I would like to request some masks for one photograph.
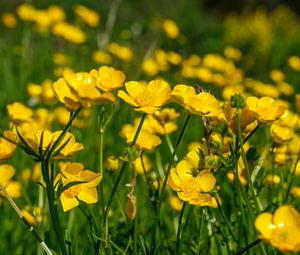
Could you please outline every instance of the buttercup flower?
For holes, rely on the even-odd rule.
[[[99,68],[99,70],[94,69],[90,71],[90,75],[91,73],[96,79],[97,83],[97,87],[103,91],[107,92],[114,89],[122,87],[125,80],[125,74],[121,71],[115,70],[113,67],[103,66]]]
[[[61,193],[60,199],[64,211],[67,211],[79,205],[78,199],[87,203],[96,203],[98,200],[98,195],[96,187],[100,182],[102,178],[100,174],[93,172],[89,170],[85,170],[83,165],[79,163],[64,163],[61,168],[61,173],[56,176],[54,183],[57,185],[60,179],[63,186],[64,186],[73,182],[81,182],[83,183],[76,184],[68,188]]]
[[[214,188],[216,183],[216,179],[209,169],[201,169],[201,159],[198,151],[194,150],[189,152],[184,159],[177,164],[176,168],[172,168],[168,180],[168,184],[170,188],[177,192],[178,197],[182,200],[187,202],[193,204],[200,206],[213,206],[213,197],[209,194]]]
[[[270,129],[272,138],[273,138],[274,142],[278,143],[280,144],[285,143],[292,140],[293,139],[295,134],[294,135],[293,129],[292,129],[288,127],[283,127],[279,125],[275,124],[272,124]]]
[[[248,97],[246,100],[246,106],[247,104],[249,110],[254,113],[257,118],[260,122],[265,123],[271,122],[277,120],[285,112],[286,108],[283,104],[279,103],[270,97],[263,97],[259,99],[255,97]]]
[[[17,21],[15,16],[11,13],[5,12],[7,13],[3,13],[1,18],[4,25],[9,28],[15,28],[17,24]]]
[[[0,162],[1,162],[12,156],[16,148],[16,145],[7,141],[6,139],[0,137]]]
[[[204,92],[197,94],[194,88],[190,86],[179,84],[181,85],[176,85],[170,95],[171,98],[177,103],[181,105],[185,108],[192,114],[201,115],[205,117],[216,117],[222,112],[218,100],[212,95],[210,93]]]
[[[136,81],[132,81],[125,83],[125,86],[127,93],[121,90],[118,92],[118,96],[131,106],[135,107],[135,111],[151,114],[160,109],[160,107],[169,102],[169,95],[171,91],[169,84],[161,80],[153,80],[146,84],[140,83]]]
[[[100,17],[98,13],[97,12],[82,5],[76,5],[74,8],[74,10],[76,14],[81,20],[87,24],[92,27],[94,27],[98,26],[100,19]]]
[[[144,174],[144,169],[146,173],[147,172],[151,170],[152,169],[152,165],[147,156],[143,154],[142,156],[142,160],[141,161],[141,157],[138,157],[134,162],[134,170],[135,170],[137,174]],[[142,161],[143,159],[143,163]]]
[[[31,118],[33,114],[33,111],[29,108],[22,104],[18,102],[15,102],[15,103],[7,105],[7,110],[10,121],[17,125],[21,123],[30,121]]]
[[[11,179],[12,177],[15,173],[15,168],[11,165],[6,164],[2,164],[1,166],[0,164],[0,181],[1,185],[5,188],[11,183]]]
[[[295,252],[300,251],[300,216],[296,209],[289,205],[283,205],[278,208],[273,215],[271,213],[265,212],[261,214],[256,218],[255,225],[256,229],[262,234],[261,238],[269,242],[273,246],[283,252]]]
[[[168,37],[172,39],[173,39],[179,36],[179,32],[180,33],[177,25],[174,21],[170,19],[166,19],[163,23],[162,26],[163,30],[167,36]]]
[[[110,93],[107,92],[102,94],[97,88],[97,82],[95,77],[91,74],[84,72],[74,73],[70,70],[66,70],[63,74],[63,78],[61,78],[57,81],[53,83],[53,88],[56,95],[59,101],[63,103],[69,108],[73,109],[77,109],[82,106],[83,107],[88,107],[94,104],[100,104],[114,102],[115,100],[114,96]]]

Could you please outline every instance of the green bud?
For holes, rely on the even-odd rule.
[[[231,96],[230,102],[232,107],[240,109],[243,109],[245,105],[245,101],[242,95],[238,94],[234,94],[236,95]]]

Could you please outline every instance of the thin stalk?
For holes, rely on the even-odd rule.
[[[53,255],[52,251],[51,251],[42,239],[38,233],[34,228],[26,219],[21,211],[12,198],[0,182],[0,190],[2,193],[7,199],[11,205],[23,222],[34,237],[38,242],[47,255]]]
[[[241,145],[239,142],[238,147],[240,148],[242,157],[244,164],[246,172],[247,179],[250,189],[252,196],[254,200],[255,207],[257,212],[261,212],[262,211],[262,207],[260,202],[257,196],[252,182],[249,168],[248,163],[245,152],[243,148],[243,142],[241,138],[242,136],[240,120],[240,115],[238,112],[237,116],[237,120],[238,138],[239,136],[238,141],[242,143]]]
[[[229,232],[236,243],[238,243],[237,239],[231,228],[229,223],[223,210],[219,200],[217,196],[215,198],[217,203],[220,214],[221,215],[226,226]]]
[[[134,251],[134,255],[137,255],[138,254],[137,243],[138,227],[138,218],[136,214],[134,222],[134,228],[133,243]]]
[[[198,240],[197,245],[197,249],[195,254],[200,254],[201,244],[201,237],[202,233],[203,221],[205,210],[205,208],[201,207],[200,206],[201,210],[201,216],[199,230]]]
[[[182,222],[184,211],[187,203],[185,202],[184,202],[182,207],[179,219],[178,227],[177,232],[176,248],[175,254],[177,254],[175,255],[179,254],[180,244],[180,237]]]
[[[166,141],[170,151],[172,154],[174,152],[174,148],[170,139],[169,135],[167,134],[165,134]],[[178,161],[178,158],[176,154],[175,153],[174,160],[174,161]]]
[[[116,181],[113,187],[113,189],[110,195],[107,205],[104,215],[104,222],[103,220],[104,225],[105,225],[107,218],[107,216],[111,206],[113,200],[118,187],[125,170],[126,167],[128,163],[129,162],[125,161],[123,163]],[[136,132],[133,140],[130,145],[130,147],[133,147],[135,144],[137,140],[139,134],[142,128],[146,115],[145,113],[143,114]]]
[[[287,202],[290,191],[293,184],[294,179],[295,179],[294,177],[296,172],[297,166],[297,164],[300,158],[300,150],[299,150],[293,170],[289,180],[287,191],[285,196],[284,203],[286,203]]]
[[[160,194],[158,198],[158,204],[156,214],[155,216],[154,229],[152,232],[151,247],[151,248],[153,252],[155,248],[156,236],[156,230],[159,222],[161,206],[163,198],[164,193],[165,191],[168,178],[174,159],[178,148],[181,141],[184,133],[186,129],[188,123],[191,116],[192,115],[188,114],[178,138],[173,152],[170,160],[168,166],[165,177],[164,179],[162,188]]]
[[[49,209],[52,223],[61,251],[63,255],[67,255],[67,252],[64,240],[61,224],[58,213],[57,206],[55,199],[54,187],[53,183],[50,182],[49,173],[49,161],[46,160],[41,162],[42,173],[44,180],[46,184],[46,189],[48,200]]]
[[[236,255],[240,255],[249,250],[253,247],[260,243],[261,241],[261,239],[256,239],[256,240],[252,242],[245,247],[240,250],[239,251],[234,254]]]

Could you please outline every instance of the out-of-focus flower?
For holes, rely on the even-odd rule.
[[[22,213],[25,218],[31,225],[35,225],[39,224],[46,218],[44,214],[43,216],[43,209],[40,207],[32,207],[26,206],[25,208],[21,210]]]
[[[270,129],[272,138],[273,138],[274,142],[281,144],[286,143],[292,140],[293,139],[295,134],[294,135],[293,129],[292,129],[288,127],[283,127],[279,125],[275,124],[272,124]]]
[[[106,159],[105,166],[108,171],[117,171],[119,168],[120,164],[119,159],[114,156],[110,156]]]
[[[278,208],[273,215],[271,213],[265,212],[261,214],[256,218],[255,222],[255,226],[257,230],[261,233],[261,238],[269,242],[273,246],[283,252],[295,252],[300,251],[300,215],[296,209],[289,205],[283,205]]]
[[[297,56],[291,56],[288,60],[288,64],[290,68],[296,71],[300,71],[300,58]]]
[[[178,37],[180,33],[179,29],[177,25],[174,21],[170,19],[166,19],[166,21],[165,19],[162,25],[162,28],[167,37],[171,38],[169,39],[174,39]]]
[[[177,192],[178,197],[182,200],[187,202],[193,204],[200,206],[213,206],[213,197],[209,194],[214,188],[216,183],[216,179],[209,169],[201,169],[201,158],[198,151],[191,151],[186,155],[185,159],[181,160],[176,166],[176,168],[172,168],[168,180],[168,184],[170,188]]]
[[[133,57],[133,53],[131,49],[128,47],[119,45],[118,43],[113,42],[108,45],[108,50],[111,54],[124,61],[127,62],[131,61]]]
[[[27,91],[29,95],[33,97],[36,101],[41,101],[47,104],[51,104],[51,103],[55,102],[55,94],[53,90],[53,84],[51,80],[47,79],[41,83],[41,85],[36,84],[32,83],[29,83],[27,87]]]
[[[96,79],[97,83],[97,87],[103,91],[107,92],[122,87],[125,80],[125,75],[122,71],[116,70],[112,67],[105,66],[101,66],[98,70],[94,69],[90,71],[90,75],[91,73]]]
[[[53,54],[53,55],[52,59],[55,65],[64,66],[65,66],[69,63],[69,59],[67,55],[63,53],[58,52],[58,53]]]
[[[142,154],[142,160],[141,157],[138,157],[134,162],[134,170],[135,170],[137,174],[144,174],[144,169],[146,173],[147,172],[148,172],[152,169],[152,165],[149,159],[146,155]]]
[[[259,99],[255,97],[249,97],[246,99],[246,103],[248,107],[249,111],[253,112],[257,118],[260,122],[265,123],[272,122],[276,120],[285,112],[286,108],[283,104],[280,103],[269,97],[263,97]]]
[[[158,74],[160,71],[159,65],[158,64],[153,58],[149,58],[149,59],[144,60],[142,64],[142,68],[143,72],[150,76],[154,76]]]
[[[22,123],[24,122],[28,122],[30,121],[33,114],[33,111],[29,108],[22,104],[18,102],[16,102],[12,104],[8,104],[7,107],[8,115],[11,122],[17,125]]]
[[[73,109],[77,109],[80,107],[89,107],[94,104],[110,103],[115,101],[114,96],[110,93],[107,92],[102,94],[97,88],[97,81],[95,77],[91,74],[84,72],[75,73],[69,70],[65,70],[63,74],[63,78],[61,78],[57,81],[53,83],[53,88],[56,95],[59,101],[65,104],[67,108]]]
[[[17,20],[15,16],[14,15],[14,14],[6,12],[7,13],[3,13],[1,18],[2,20],[2,22],[6,27],[11,28],[15,28],[17,24]]]
[[[142,129],[139,134],[136,142],[135,145],[139,150],[147,151],[151,151],[152,150],[156,147],[161,144],[161,139],[156,135],[146,130]],[[121,136],[125,138],[127,143],[131,144],[133,140],[137,130],[137,126],[134,126],[129,124],[125,124],[122,128],[120,132]]]
[[[57,36],[62,37],[66,40],[74,43],[79,44],[84,43],[86,40],[86,36],[85,34],[80,28],[68,23],[64,22],[59,22],[54,25],[52,29],[53,34]]]
[[[240,50],[236,48],[230,47],[226,47],[224,50],[224,54],[226,58],[232,59],[236,61],[240,60],[242,56],[242,54]]]
[[[173,195],[169,198],[169,203],[173,209],[177,211],[181,211],[183,206],[183,204],[182,200],[180,200],[177,196]]]
[[[160,109],[160,107],[169,102],[170,98],[169,96],[171,91],[169,84],[161,80],[151,80],[148,84],[140,83],[136,81],[132,81],[125,83],[125,86],[127,93],[121,90],[118,92],[118,96],[131,106],[135,107],[135,111],[151,114]]]
[[[205,117],[217,117],[222,111],[220,105],[218,101],[214,96],[209,93],[205,92],[201,92],[197,94],[194,88],[190,86],[184,85],[176,85],[170,95],[171,98],[177,103],[181,105],[185,108],[192,114],[201,115]]]
[[[25,21],[33,21],[35,16],[35,11],[36,11],[32,5],[26,3],[17,7],[17,13],[20,18]]]
[[[14,152],[16,148],[16,145],[7,141],[7,140],[1,137],[0,138],[0,162],[1,162],[11,157]],[[14,138],[10,137],[7,138],[12,138],[11,140],[15,141],[15,139]]]
[[[98,13],[97,12],[82,5],[77,5],[74,7],[74,11],[75,13],[80,19],[81,20],[88,25],[92,27],[96,27],[98,26],[100,21],[100,17]]]
[[[280,82],[284,81],[285,77],[285,75],[281,70],[275,69],[271,71],[270,74],[270,78],[275,82]]]
[[[15,168],[11,165],[7,164],[3,164],[1,165],[0,166],[0,181],[1,185],[5,188],[10,184],[12,180],[11,179],[12,177],[15,173]]]
[[[75,184],[68,188],[61,193],[60,200],[62,204],[63,209],[65,212],[79,205],[78,199],[87,203],[96,203],[98,200],[98,195],[96,187],[100,182],[102,178],[100,174],[93,172],[89,170],[85,170],[83,165],[79,163],[66,163],[61,166],[61,173],[56,176],[56,177],[54,182],[56,186],[60,180],[63,186],[64,187],[73,183]]]
[[[296,94],[295,99],[296,108],[298,113],[300,114],[300,94]]]
[[[99,50],[95,51],[94,51],[92,55],[94,61],[99,64],[107,65],[111,63],[112,62],[112,58],[110,54],[106,52]]]

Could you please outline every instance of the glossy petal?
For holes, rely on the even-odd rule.
[[[66,192],[63,192],[60,197],[61,202],[64,212],[65,212],[79,205],[79,203],[75,196],[70,195]]]
[[[91,188],[83,187],[81,191],[78,195],[77,198],[87,203],[96,203],[98,200],[98,194],[96,188]]]
[[[216,183],[216,179],[212,173],[208,170],[203,170],[198,174],[197,179],[201,188],[203,192],[211,192],[214,187]]]
[[[255,226],[257,230],[261,233],[263,238],[268,240],[269,239],[270,239],[273,229],[274,231],[275,226],[273,225],[272,218],[273,217],[271,213],[266,212],[261,214],[256,218],[255,222]]]

